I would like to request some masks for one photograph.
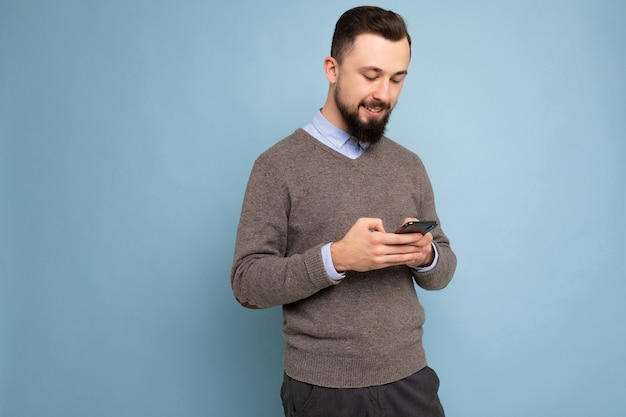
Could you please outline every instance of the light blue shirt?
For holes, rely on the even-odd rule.
[[[322,115],[321,111],[318,111],[312,121],[307,125],[303,129],[321,142],[342,154],[352,159],[355,159],[362,155],[370,144],[362,143],[347,133],[337,127],[330,122]]]
[[[317,111],[312,121],[303,128],[309,134],[324,144],[335,150],[343,155],[353,159],[360,157],[367,149],[369,144],[360,142],[356,138],[352,137],[346,132],[338,128],[330,122],[322,115],[321,111]],[[332,260],[330,249],[331,243],[322,246],[322,255],[325,268],[329,277],[334,280],[339,280],[345,277],[345,273],[340,273],[335,270]],[[432,264],[426,267],[412,268],[417,272],[428,272],[436,266],[438,259],[438,253],[435,245],[433,242],[434,258]]]

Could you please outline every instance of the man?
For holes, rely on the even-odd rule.
[[[403,19],[393,12],[374,7],[359,7],[346,11],[337,22],[330,54],[323,63],[329,83],[328,99],[309,125],[297,130],[258,157],[254,165],[244,199],[237,237],[231,283],[238,302],[251,309],[283,305],[283,334],[287,344],[284,360],[285,374],[281,395],[286,416],[444,416],[438,395],[438,376],[428,367],[422,345],[423,310],[417,298],[414,282],[424,289],[435,290],[445,287],[451,280],[457,261],[440,226],[429,233],[392,233],[399,225],[410,220],[438,220],[430,181],[419,157],[383,135],[387,122],[400,93],[409,67],[411,42]]]

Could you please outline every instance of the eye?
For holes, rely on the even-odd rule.
[[[379,77],[375,76],[370,76],[363,74],[365,75],[363,75],[366,80],[370,81],[374,81]]]

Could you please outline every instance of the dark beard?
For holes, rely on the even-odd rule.
[[[337,86],[334,93],[334,98],[336,105],[342,116],[347,126],[347,133],[356,138],[361,142],[366,143],[373,144],[379,141],[384,133],[391,113],[390,111],[380,119],[371,119],[367,122],[362,122],[358,113],[359,107],[367,103],[361,102],[354,112],[353,112],[339,100],[339,87]],[[385,110],[389,109],[389,105],[379,101],[374,101],[368,104],[372,107],[381,107]]]

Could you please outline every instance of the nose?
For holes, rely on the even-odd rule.
[[[380,101],[387,103],[389,102],[390,94],[390,84],[389,80],[380,79],[376,86],[376,87],[373,93],[373,98]]]

